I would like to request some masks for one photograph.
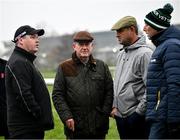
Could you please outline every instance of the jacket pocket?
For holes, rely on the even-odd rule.
[[[104,80],[104,78],[100,75],[93,75],[91,78],[94,80]]]
[[[92,86],[94,90],[101,91],[103,91],[104,87],[104,77],[100,75],[92,75],[91,78],[91,82],[92,80],[91,85]]]
[[[22,112],[26,113],[30,113],[26,107],[24,102],[23,101],[22,97],[18,95],[17,97],[16,95],[16,103],[18,107],[19,107]]]

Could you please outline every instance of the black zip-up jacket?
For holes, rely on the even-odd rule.
[[[36,57],[36,56],[16,46],[8,62],[7,63],[5,71],[6,76],[5,80],[7,95],[7,113],[8,119],[7,117],[8,128],[12,136],[13,135],[18,135],[27,132],[38,131],[42,131],[51,129],[54,127],[53,120],[51,105],[49,93],[43,78],[40,73],[35,67],[33,63],[33,62]]]
[[[91,55],[89,61],[85,66],[78,58],[74,52],[72,58],[62,63],[58,68],[57,74],[55,80],[53,92],[52,97],[54,105],[64,125],[67,119],[73,118],[75,122],[75,130],[72,135],[70,130],[65,126],[65,134],[68,136],[77,136],[84,135],[82,136],[95,135],[103,135],[107,133],[109,128],[109,116],[112,109],[113,93],[113,83],[111,75],[107,65],[100,60],[94,59]]]
[[[6,107],[6,101],[5,86],[5,71],[6,61],[0,58],[0,109],[5,109]]]
[[[6,99],[5,84],[5,69],[6,63],[7,61],[5,60],[0,58],[0,135],[2,136],[6,136],[8,135],[7,124],[7,110]]]

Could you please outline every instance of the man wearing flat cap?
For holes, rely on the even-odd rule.
[[[109,118],[112,106],[113,94],[113,84],[111,75],[107,65],[103,61],[93,58],[92,53],[94,46],[93,42],[94,38],[89,32],[85,31],[80,31],[75,34],[73,38],[73,42],[72,46],[74,50],[71,58],[61,63],[58,67],[54,85],[52,96],[53,102],[57,112],[58,112],[60,118],[64,124],[64,129],[67,139],[105,139],[106,134],[108,133],[109,125]]]
[[[44,34],[44,29],[35,29],[29,26],[30,25],[26,25],[18,28],[15,33],[13,41],[15,44],[15,48],[7,63],[5,71],[5,81],[7,96],[7,123],[10,136],[11,139],[44,139],[44,131],[47,130],[52,129],[54,125],[53,122],[52,112],[50,98],[48,90],[42,76],[38,70],[34,65],[33,62],[36,57],[35,53],[38,51],[39,45],[39,36]]]
[[[149,139],[180,139],[180,30],[175,26],[170,24],[171,22],[171,14],[174,9],[171,4],[167,3],[161,8],[152,11],[147,14],[144,19],[145,24],[144,26],[144,30],[149,38],[156,47],[151,59],[148,70],[147,77],[147,107],[146,118],[150,125],[150,132]]]
[[[146,98],[145,99],[146,81],[146,76],[148,64],[152,53],[152,51],[146,44],[145,37],[138,35],[138,30],[137,23],[135,18],[131,16],[127,16],[120,19],[112,28],[112,30],[116,30],[117,36],[116,36],[123,48],[119,50],[117,57],[117,61],[115,73],[114,84],[114,95],[113,108],[111,114],[111,116],[115,118],[119,134],[121,139],[147,139],[147,134],[145,122]]]

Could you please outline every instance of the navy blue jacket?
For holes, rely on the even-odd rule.
[[[173,123],[180,122],[180,30],[173,26],[170,26],[169,28],[157,35],[152,38],[152,42],[155,44],[156,48],[151,58],[151,59],[148,70],[147,79],[147,109],[146,116],[147,120],[152,120],[154,121],[159,120],[163,120],[168,122],[169,123]]]

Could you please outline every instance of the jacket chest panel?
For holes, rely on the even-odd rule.
[[[157,48],[156,49],[152,55],[152,57],[151,57],[149,65],[148,70],[149,71],[147,77],[149,79],[153,79],[151,78],[156,79],[164,79],[165,77],[163,67],[163,60],[164,48],[161,47],[163,46],[160,46]]]
[[[96,94],[100,91],[98,90],[102,90],[103,92],[104,84],[104,79],[103,75],[100,74],[96,71],[89,70],[85,69],[84,69],[80,71],[79,72],[77,76],[66,76],[65,78],[66,84],[68,87],[68,91],[72,93],[70,94],[81,95],[81,94],[90,95]]]
[[[121,81],[125,81],[124,80],[125,79],[133,77],[133,73],[137,73],[134,71],[137,70],[132,67],[135,65],[136,61],[136,57],[135,53],[131,53],[129,52],[127,53],[123,52],[119,55],[117,64],[116,69],[116,75],[119,75],[116,77],[121,77],[119,78],[124,79]]]

